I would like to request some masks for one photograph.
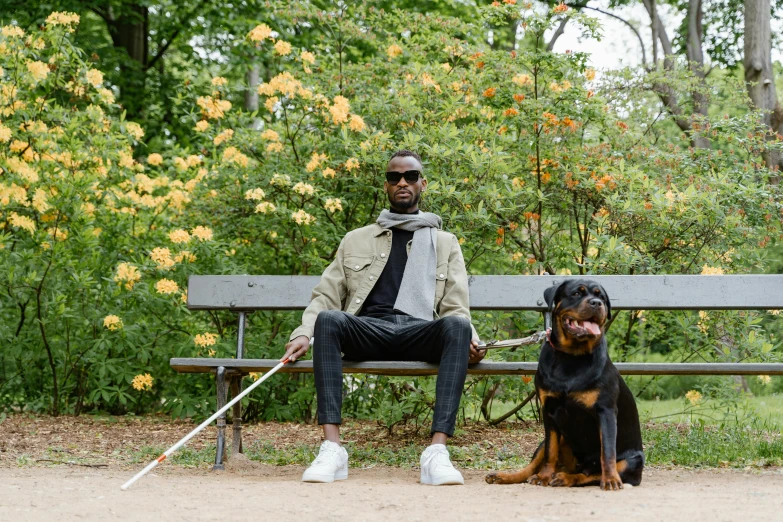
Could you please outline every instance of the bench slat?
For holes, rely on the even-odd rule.
[[[644,309],[648,310],[771,309],[783,308],[783,275],[645,275],[639,276],[587,276],[603,285],[611,297],[613,310]],[[309,304],[312,289],[320,281],[320,276],[190,276],[188,286],[188,309],[277,310],[302,310]],[[472,276],[470,280],[470,305],[472,310],[515,310],[544,311],[543,291],[547,288],[568,279],[563,276]]]
[[[614,363],[622,375],[783,375],[783,363]],[[244,373],[253,372],[266,372],[278,364],[279,360],[271,359],[193,358],[171,358],[170,365],[178,373],[204,373],[215,372],[219,366]],[[343,363],[343,373],[359,373],[398,376],[414,376],[437,375],[438,365],[419,362],[389,361],[357,362],[347,361]],[[534,375],[537,368],[537,362],[510,362],[487,361],[468,366],[468,375]],[[304,360],[282,367],[280,372],[289,373],[313,373],[312,360]]]

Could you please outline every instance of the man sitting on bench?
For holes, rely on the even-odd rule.
[[[304,482],[331,482],[348,478],[347,453],[339,442],[343,385],[341,351],[347,361],[389,360],[422,361],[439,364],[432,429],[432,443],[421,455],[421,484],[464,484],[462,474],[452,466],[445,444],[454,431],[457,413],[469,363],[479,362],[485,354],[477,349],[479,340],[470,320],[467,273],[459,243],[454,235],[441,230],[441,217],[418,210],[418,203],[427,183],[423,176],[421,158],[415,152],[400,150],[393,155],[388,164],[384,187],[392,210],[383,210],[375,223],[348,233],[341,242],[335,259],[324,272],[312,295],[312,301],[303,313],[302,325],[291,334],[284,357],[294,361],[305,355],[313,338],[313,364],[316,384],[318,421],[323,427],[324,439],[317,457],[303,475]]]

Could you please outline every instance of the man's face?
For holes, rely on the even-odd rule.
[[[407,213],[415,212],[418,208],[421,192],[426,189],[427,182],[422,175],[416,183],[408,183],[403,176],[397,184],[392,184],[387,181],[383,185],[386,192],[391,206],[394,210]],[[399,156],[394,158],[388,163],[386,171],[403,173],[407,171],[415,170],[422,171],[422,165],[417,159],[411,156]]]

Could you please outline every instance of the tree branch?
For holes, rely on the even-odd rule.
[[[637,29],[627,20],[621,17],[610,12],[606,11],[596,8],[588,6],[583,6],[583,8],[595,11],[605,15],[616,19],[622,22],[626,25],[633,31],[637,38],[639,42],[641,48],[642,56],[642,65],[646,67],[647,63],[645,46],[641,35]]]

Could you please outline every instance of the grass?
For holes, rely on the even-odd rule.
[[[654,401],[649,400],[636,402],[642,422],[652,421],[657,422],[678,423],[697,422],[700,418],[709,423],[718,423],[727,411],[711,401],[707,401],[702,406],[691,408],[689,403],[681,399]],[[751,418],[757,418],[772,426],[783,426],[783,395],[769,395],[746,398],[743,405]]]

